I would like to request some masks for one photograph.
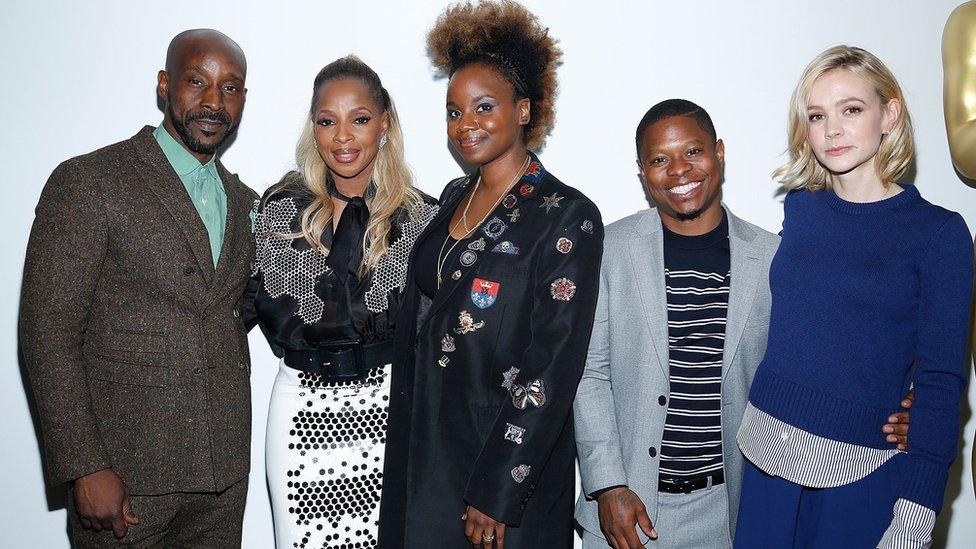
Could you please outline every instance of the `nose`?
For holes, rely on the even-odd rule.
[[[462,112],[456,121],[457,126],[456,126],[458,133],[462,133],[475,130],[479,127],[473,114],[466,112]]]
[[[842,125],[839,121],[835,121],[835,119],[828,117],[825,126],[825,137],[828,139],[833,139],[839,137],[843,135],[843,130]]]
[[[351,133],[347,124],[341,122],[337,125],[335,133],[333,137],[333,141],[341,145],[345,144],[351,141],[353,137]]]
[[[209,85],[203,93],[202,102],[202,106],[211,111],[219,111],[223,109],[223,96],[218,86],[214,85]]]
[[[679,177],[682,176],[692,169],[692,165],[681,154],[671,161],[668,167],[668,176]]]

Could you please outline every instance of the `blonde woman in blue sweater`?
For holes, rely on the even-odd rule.
[[[957,445],[961,399],[968,379],[965,354],[973,278],[971,236],[960,215],[923,200],[914,185],[898,184],[913,160],[914,148],[911,120],[898,81],[877,57],[862,49],[839,45],[822,53],[805,69],[791,101],[789,125],[790,161],[776,173],[787,192],[781,245],[770,267],[772,307],[767,354],[758,369],[738,438],[747,460],[735,544],[737,548],[836,547],[928,547]],[[911,443],[906,453],[889,447],[880,429],[908,386],[914,384],[917,400],[912,410]]]

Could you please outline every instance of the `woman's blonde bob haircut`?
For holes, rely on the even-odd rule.
[[[314,110],[323,86],[328,82],[349,78],[363,82],[372,97],[388,117],[387,141],[377,154],[372,177],[375,194],[368,188],[365,197],[370,214],[363,241],[363,264],[359,267],[360,275],[371,273],[387,250],[390,232],[398,211],[402,207],[413,214],[416,205],[422,201],[420,193],[413,187],[411,174],[405,162],[403,138],[398,116],[392,100],[375,72],[356,56],[350,55],[333,62],[323,68],[315,78],[310,109],[296,147],[297,177],[286,175],[279,188],[295,185],[295,178],[311,195],[312,199],[301,215],[301,232],[289,237],[303,236],[312,248],[328,255],[329,251],[321,242],[321,235],[333,219],[333,206],[328,187],[333,185],[332,176],[318,149],[314,133]]]
[[[885,187],[902,178],[913,161],[915,150],[912,123],[903,93],[895,77],[880,59],[866,50],[851,46],[841,45],[827,49],[816,57],[804,70],[791,99],[788,118],[789,161],[774,171],[773,175],[786,190],[807,189],[812,191],[831,188],[831,178],[829,173],[817,160],[807,140],[808,126],[807,109],[810,91],[815,81],[827,72],[835,70],[846,70],[870,83],[875,88],[883,106],[893,99],[898,99],[901,105],[900,113],[888,134],[883,137],[875,159],[875,168]]]

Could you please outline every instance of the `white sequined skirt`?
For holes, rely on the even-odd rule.
[[[278,549],[365,548],[376,547],[390,386],[390,365],[372,369],[364,382],[324,383],[318,376],[290,368],[282,361],[272,392],[266,435],[266,461]]]

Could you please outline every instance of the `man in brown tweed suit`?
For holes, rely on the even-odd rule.
[[[195,30],[179,34],[170,45],[156,91],[166,107],[161,128],[145,127],[130,139],[63,162],[52,174],[41,195],[28,246],[20,314],[20,338],[39,415],[47,473],[51,484],[70,483],[69,524],[75,547],[138,546],[239,547],[249,465],[250,417],[249,360],[245,328],[241,318],[242,296],[254,256],[249,212],[256,195],[216,159],[217,148],[235,131],[244,107],[246,62],[240,47],[219,31]]]

